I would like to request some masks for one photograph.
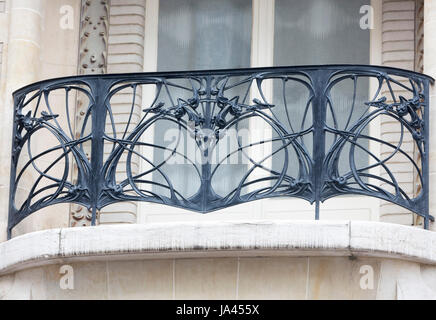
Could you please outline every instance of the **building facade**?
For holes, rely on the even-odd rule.
[[[0,299],[432,299],[436,297],[436,237],[432,220],[436,210],[432,194],[436,187],[434,152],[435,96],[431,77],[436,77],[436,49],[433,39],[436,28],[436,0],[421,0],[219,0],[5,0],[0,2],[0,107],[3,150],[0,160]],[[180,128],[180,118],[189,116],[185,131],[193,130],[197,144],[197,127],[218,117],[204,116],[199,120],[186,111],[178,118],[170,112],[210,103],[208,75],[200,70],[225,69],[226,81],[236,81],[228,90],[238,99],[232,100],[215,93],[221,108],[232,107],[233,116],[256,109],[260,117],[241,121],[237,131],[247,132],[249,155],[225,164],[208,182],[213,193],[202,187],[208,171],[202,171],[197,182],[185,157],[189,152],[189,137],[167,155],[175,138],[167,133]],[[121,153],[104,178],[113,181],[106,206],[88,207],[77,198],[89,196],[80,189],[93,179],[100,168],[93,165],[99,156],[106,165],[119,145],[129,152],[137,146],[139,152]],[[370,108],[385,108],[381,116],[369,117],[355,138],[373,137],[344,147],[344,155],[326,163],[328,151],[349,128],[349,124],[372,114]],[[334,188],[323,197],[315,181],[332,167],[335,178],[348,177],[363,190]],[[293,188],[311,179],[313,190],[268,197],[284,186],[272,187],[264,171],[276,176],[292,176]],[[298,120],[302,122],[298,139],[309,152],[295,151],[281,155],[283,148],[276,149],[280,132],[293,133]],[[54,201],[63,191],[50,191],[50,183],[65,183],[78,200]],[[322,83],[323,74],[338,70],[330,79],[329,94],[305,83],[307,74],[313,83]],[[130,145],[143,121],[144,112],[161,116],[144,127],[147,132]],[[182,91],[197,77],[201,88],[189,91],[201,102],[189,102]],[[72,137],[60,147],[52,135],[56,128]],[[104,86],[100,78],[112,83],[109,99],[99,103]],[[16,141],[17,132],[32,132],[33,140],[21,145]],[[16,92],[20,88],[40,81],[71,76],[80,78],[47,82]],[[404,127],[400,107],[410,108],[417,105]],[[241,151],[240,140],[229,137],[230,149]],[[76,141],[81,161],[73,161],[72,140]],[[317,119],[317,105],[326,105],[324,120]],[[325,150],[319,163],[316,148],[322,139]],[[36,132],[31,131],[43,122],[57,124]],[[136,201],[134,179],[142,198],[151,201]],[[305,166],[321,170],[321,175],[304,171]],[[252,196],[225,197],[235,191]],[[313,165],[298,162],[305,157],[313,159]],[[94,194],[105,192],[96,181]],[[315,111],[308,116],[304,111],[305,104]],[[171,163],[167,160],[176,154],[182,158]],[[98,119],[98,114],[110,109],[108,116]],[[320,66],[291,69],[287,66]],[[174,79],[166,72],[179,71]],[[61,149],[68,150],[67,155],[56,153]],[[286,173],[279,174],[284,162]],[[101,143],[96,137],[100,127]]]

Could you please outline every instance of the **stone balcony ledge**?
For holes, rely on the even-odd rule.
[[[163,258],[226,257],[233,256],[247,257],[272,256],[359,256],[400,259],[436,265],[436,233],[414,227],[379,222],[343,221],[249,220],[243,221],[157,223],[142,225],[137,224],[53,229],[35,232],[16,237],[0,244],[0,276],[20,270],[44,265],[70,262],[108,260],[125,260]]]

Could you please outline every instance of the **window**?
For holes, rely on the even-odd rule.
[[[370,31],[360,29],[359,22],[361,17],[360,7],[369,3],[361,0],[222,0],[147,0],[145,55],[145,71],[165,71],[252,67],[318,64],[370,64]],[[258,202],[247,211],[256,211],[259,217],[272,212],[289,218],[290,211],[298,211],[297,217],[312,219],[314,208],[299,200],[293,199],[269,199]],[[353,98],[352,93],[353,83],[344,83],[332,95],[338,111],[338,121],[344,125],[348,120],[347,114],[340,111],[348,108]],[[192,195],[198,185],[193,185],[189,179],[189,165],[177,165],[169,169],[179,188],[184,189],[187,195]],[[288,107],[294,108],[295,121],[303,118],[303,109],[297,97],[304,99],[304,88],[296,86],[292,91],[292,96],[287,97]],[[355,200],[362,197],[352,197],[351,206],[344,203],[344,198],[331,199],[329,207],[333,214],[337,208],[349,208],[359,202],[365,207],[357,210],[371,216],[368,201]],[[280,84],[272,81],[265,83],[266,98],[273,102],[279,101]],[[357,107],[362,108],[363,102],[368,99],[369,83],[359,83],[355,98]],[[218,190],[224,191],[232,178],[242,168],[228,165]],[[148,137],[159,144],[164,143],[164,133],[171,125],[155,126],[154,137]],[[147,213],[160,212],[173,213],[173,208],[156,209],[152,204],[152,209],[147,208]],[[280,160],[278,155],[269,165],[273,170]],[[163,153],[156,152],[154,156],[155,160],[163,159]],[[277,117],[286,117],[284,110],[277,110]],[[363,156],[359,161],[368,162],[367,156]],[[252,98],[259,94],[253,90]],[[328,121],[333,122],[330,114]],[[243,204],[248,207],[253,204]],[[265,150],[266,154],[272,150]]]
[[[360,14],[360,7],[368,2],[360,0],[308,0],[304,1],[292,0],[275,0],[274,47],[274,66],[337,64],[369,64],[370,31],[361,29],[359,24]],[[368,101],[369,85],[368,79],[360,79],[356,81],[356,96],[354,97],[354,84],[350,78],[337,84],[331,92],[332,107],[327,110],[327,126],[343,129],[365,112],[366,106],[363,102]],[[312,123],[311,109],[305,117],[305,107],[308,93],[303,86],[295,83],[288,83],[286,89],[288,110],[292,110],[292,118],[289,123],[294,129],[305,128]],[[273,104],[283,105],[282,85],[278,83],[273,88]],[[362,167],[368,163],[368,157],[362,150],[356,150],[357,167]],[[344,173],[349,168],[348,157],[341,157],[339,167],[340,173]],[[280,119],[288,119],[284,108],[278,108],[275,115]],[[273,158],[273,169],[279,170],[281,162],[280,156]],[[326,142],[326,150],[333,144],[334,135],[327,135]],[[312,136],[304,141],[310,153],[312,150]],[[289,169],[291,175],[295,176],[296,166]],[[347,145],[343,152],[343,156],[348,153]],[[353,106],[354,99],[354,110],[350,116],[350,112]],[[306,120],[303,125],[302,119]]]
[[[159,7],[157,62],[157,71],[195,70],[208,69],[241,68],[250,66],[251,16],[251,0],[182,0],[166,0],[160,2]],[[173,186],[184,198],[193,197],[200,186],[200,181],[197,177],[194,166],[185,159],[175,156],[163,165],[162,169],[169,177]],[[196,149],[192,138],[188,136],[186,130],[180,130],[175,122],[162,120],[155,124],[155,144],[169,148],[174,147],[183,154],[188,154],[190,160],[195,161],[193,155]],[[215,192],[221,195],[226,195],[237,181],[238,176],[242,177],[244,170],[240,164],[225,163],[216,172],[217,176],[216,183],[213,187]],[[182,89],[171,88],[169,93],[163,92],[162,97],[167,105],[175,102],[175,97],[191,98],[190,92]],[[160,163],[168,159],[168,150],[160,149],[154,149],[154,163]],[[153,180],[165,185],[164,177],[157,171],[153,176]],[[154,189],[157,193],[169,196],[169,190],[158,185]],[[220,152],[215,152],[216,159],[211,159],[215,164],[219,162]],[[189,81],[180,81],[176,84],[190,87]],[[219,151],[220,145],[215,146]]]

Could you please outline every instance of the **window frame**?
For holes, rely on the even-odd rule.
[[[224,209],[204,215],[177,208],[151,203],[139,202],[137,217],[137,223],[186,221],[187,220],[231,220],[268,218],[314,220],[315,216],[315,207],[304,200],[293,198],[274,198],[259,200]],[[252,30],[250,67],[269,67],[274,65],[274,34],[275,0],[252,0]],[[369,220],[378,221],[380,214],[380,199],[357,195],[329,199],[320,206],[320,220],[336,219],[349,220]],[[158,46],[159,0],[145,0],[144,64],[144,72],[157,72]],[[382,29],[382,0],[371,0],[374,15],[373,19],[374,25],[370,32],[369,58],[372,65],[381,65]],[[152,88],[144,88],[142,96],[142,105],[150,104],[153,94]],[[369,128],[370,135],[380,136],[380,120],[372,121]],[[263,89],[265,98],[271,102],[273,95],[273,89],[271,83],[266,83]],[[380,149],[376,142],[369,141],[369,151],[376,155],[380,156]],[[370,79],[369,91],[374,92],[378,85],[376,79]],[[142,140],[149,143],[154,141],[152,127],[150,133]],[[253,87],[250,95],[251,99],[260,98],[257,89]],[[271,144],[265,144],[270,147],[264,147],[264,155],[271,154]],[[380,170],[377,166],[369,171],[373,174],[378,175]],[[254,136],[254,141],[263,140],[269,138],[264,136]],[[255,131],[259,133],[268,132],[265,127]],[[272,163],[266,163],[267,167]],[[256,179],[255,175],[250,179]]]

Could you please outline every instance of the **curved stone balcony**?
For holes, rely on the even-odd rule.
[[[303,199],[314,205],[314,219],[322,218],[321,203],[335,197],[353,195],[378,198],[405,208],[421,217],[426,229],[433,218],[429,212],[429,88],[432,78],[411,71],[375,66],[328,65],[227,70],[80,76],[46,80],[17,90],[14,94],[14,126],[8,235],[30,216],[35,217],[48,208],[64,203],[79,206],[74,219],[86,219],[97,225],[101,211],[107,206],[141,201],[206,213],[267,198]],[[211,222],[199,221],[57,228],[18,235],[0,245],[0,298],[73,299],[137,298],[160,299],[257,299],[261,298],[310,299],[408,299],[436,298],[434,233],[420,228],[372,221],[311,221],[263,219],[223,220]],[[378,136],[376,129],[382,119],[387,119],[400,135],[393,137]],[[74,271],[74,290],[64,290],[58,286],[66,266]],[[404,168],[415,173],[416,190],[408,190],[400,173]],[[120,102],[125,106],[128,100],[130,109],[120,111]]]
[[[436,240],[435,232],[389,223],[349,221],[326,222],[322,221],[251,220],[243,221],[160,223],[145,225],[121,225],[52,229],[25,234],[0,244],[0,299],[260,299],[436,299],[436,252],[433,244]],[[64,290],[60,284],[68,271],[72,287]]]

